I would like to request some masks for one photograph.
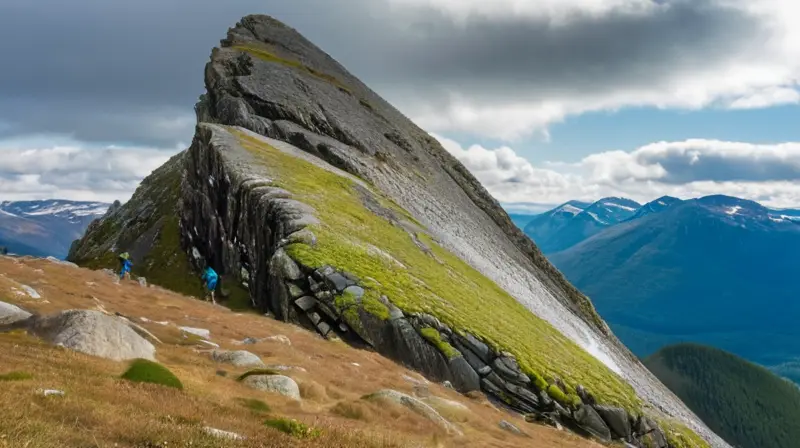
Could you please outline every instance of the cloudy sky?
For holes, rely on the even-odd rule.
[[[666,193],[683,198],[720,193],[741,196],[779,207],[800,207],[800,5],[794,0],[393,0],[72,0],[0,0],[0,199],[64,198],[101,200],[128,199],[139,180],[191,141],[194,123],[193,104],[203,89],[202,74],[211,49],[242,14],[269,13],[304,33],[437,138],[464,162],[502,203],[548,204],[613,195],[648,201]]]

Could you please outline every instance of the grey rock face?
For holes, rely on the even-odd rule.
[[[263,367],[264,365],[263,361],[256,355],[250,352],[242,350],[235,351],[219,350],[213,350],[211,353],[211,357],[215,362],[231,364],[240,367]]]
[[[605,442],[609,442],[611,439],[611,434],[608,427],[598,413],[591,406],[581,405],[573,414],[575,421],[580,427],[599,439]]]
[[[612,433],[615,438],[619,438],[627,440],[631,437],[632,431],[629,419],[628,414],[624,409],[606,406],[595,405],[593,407],[604,421],[606,422]]]
[[[27,319],[27,318],[31,317],[31,314],[15,305],[3,302],[0,302],[0,325],[5,325],[10,324]]]
[[[244,379],[243,383],[252,388],[266,392],[275,393],[297,400],[301,399],[298,385],[294,380],[286,376],[280,375],[251,375]]]
[[[526,386],[532,382],[528,376],[521,372],[516,360],[506,355],[496,358],[492,365],[493,370],[506,380],[515,384]]]
[[[121,320],[96,311],[80,310],[69,310],[54,315],[34,318],[28,329],[32,333],[53,344],[60,345],[70,349],[91,355],[118,361],[140,358],[151,360],[155,360],[155,348],[151,343],[142,337]]]
[[[434,408],[418,399],[394,390],[382,390],[368,396],[372,400],[383,400],[401,405],[430,420],[444,429],[449,433],[453,434],[462,435],[462,432],[454,425],[439,414]]]

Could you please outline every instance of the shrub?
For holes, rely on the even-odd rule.
[[[122,375],[122,379],[135,382],[140,382],[156,384],[177,389],[182,390],[183,386],[179,379],[170,371],[165,367],[157,363],[144,359],[136,359],[131,364],[126,372]]]
[[[249,409],[254,412],[259,413],[267,413],[271,411],[270,406],[262,400],[250,398],[238,398],[237,401],[243,406]]]
[[[12,372],[5,374],[0,374],[0,381],[22,381],[32,379],[33,375],[23,372],[16,371],[18,372]]]
[[[346,418],[357,420],[369,421],[371,418],[371,413],[368,406],[360,402],[343,402],[343,401],[336,404],[331,410],[331,412]]]
[[[236,380],[240,382],[250,376],[269,375],[277,375],[280,373],[275,370],[271,369],[254,369],[244,373],[239,376]]]
[[[297,438],[306,439],[314,439],[322,435],[322,430],[316,429],[294,419],[289,419],[281,417],[267,419],[264,423],[267,426],[285,433]]]

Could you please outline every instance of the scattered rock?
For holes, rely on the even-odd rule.
[[[442,383],[443,387],[450,389],[455,389],[450,381],[445,381]]]
[[[460,402],[431,395],[420,400],[428,404],[436,409],[446,409],[459,412],[469,412],[470,410],[467,406]]]
[[[482,360],[485,364],[489,364],[492,360],[492,355],[488,346],[467,332],[464,336],[456,334],[455,339],[462,345],[470,350]]]
[[[463,433],[454,425],[441,416],[434,408],[420,400],[397,391],[388,389],[379,391],[368,396],[366,398],[373,400],[381,400],[397,404],[403,406],[416,413],[432,421],[444,429],[450,434],[463,435]]]
[[[140,286],[144,288],[147,288],[147,281],[145,277],[138,277],[137,280]]]
[[[255,338],[249,337],[247,337],[241,341],[234,341],[234,343],[241,345],[252,345],[256,344],[261,341],[260,340]]]
[[[365,292],[363,288],[359,286],[354,285],[352,286],[348,286],[348,287],[344,289],[343,293],[348,294],[358,301],[359,300],[364,296]]]
[[[204,340],[200,340],[200,342],[209,346],[216,348],[220,348],[220,345],[216,343],[210,341]]]
[[[531,381],[529,377],[523,373],[521,371],[517,362],[513,357],[506,355],[502,355],[495,359],[492,365],[493,370],[499,375],[506,380],[513,383],[524,386],[528,385]]]
[[[51,343],[91,355],[118,361],[140,358],[151,360],[155,360],[155,347],[148,341],[134,331],[131,327],[121,320],[98,311],[84,310],[67,310],[51,316],[41,316],[31,319],[28,328],[30,332]]]
[[[303,311],[306,312],[310,310],[315,307],[317,302],[316,298],[309,296],[303,296],[293,302]]]
[[[208,339],[211,337],[210,330],[190,327],[184,327],[182,326],[178,328],[184,332]]]
[[[28,296],[34,299],[41,299],[41,297],[39,293],[31,287],[27,285],[21,285],[21,287],[25,292]]]
[[[517,427],[511,423],[505,420],[501,420],[498,425],[500,428],[517,435],[524,435],[524,433]]]
[[[0,325],[5,325],[24,320],[32,316],[31,314],[15,305],[9,304],[4,302],[0,302]]]
[[[297,383],[292,379],[286,376],[280,375],[251,375],[244,379],[243,383],[255,389],[267,392],[276,393],[296,400],[300,400],[300,392]]]
[[[337,272],[333,272],[325,277],[326,282],[330,285],[330,287],[335,289],[336,291],[341,292],[345,290],[345,288],[354,284],[354,282],[341,274]]]
[[[210,427],[204,427],[203,432],[214,437],[227,440],[245,440],[245,437],[233,432],[225,431],[218,429]]]
[[[242,350],[235,351],[221,350],[213,350],[211,353],[211,357],[215,362],[231,364],[238,367],[247,367],[254,366],[263,367],[264,365],[263,361],[256,355],[250,352]]]
[[[46,397],[49,396],[65,396],[65,392],[60,390],[50,389],[40,389],[38,392],[44,396]]]
[[[276,336],[272,336],[265,338],[265,340],[279,342],[287,345],[291,345],[291,341],[290,340],[287,336],[283,335],[274,335]]]

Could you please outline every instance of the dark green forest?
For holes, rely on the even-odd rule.
[[[668,387],[677,395],[714,431],[735,447],[746,448],[797,448],[800,444],[800,389],[793,383],[776,375],[762,367],[719,349],[693,344],[680,344],[664,348],[645,360],[645,365]]]

